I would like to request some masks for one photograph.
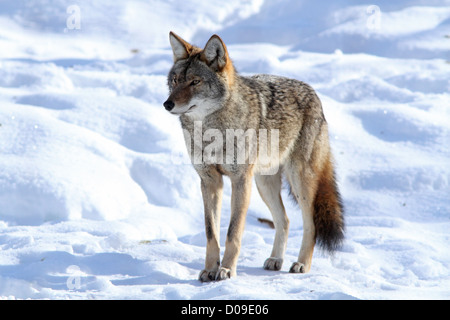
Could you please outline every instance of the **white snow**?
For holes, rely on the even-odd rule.
[[[353,0],[323,1],[230,0],[190,1],[44,1],[40,3],[21,0],[0,2],[0,297],[4,299],[397,299],[450,299],[450,1],[376,1],[365,5]],[[164,110],[162,104],[167,97],[166,75],[173,61],[167,33],[171,30],[202,47],[213,33],[221,35],[238,70],[243,74],[268,73],[292,77],[310,83],[319,93],[330,129],[330,137],[346,212],[346,242],[332,258],[316,250],[310,274],[288,274],[289,265],[296,260],[302,235],[301,211],[283,194],[291,225],[286,260],[280,273],[261,269],[271,250],[274,231],[256,219],[272,217],[254,187],[238,264],[238,276],[227,281],[202,284],[196,279],[204,264],[205,240],[199,179],[189,164],[178,119]],[[230,184],[226,182],[222,215],[221,241],[223,248],[230,214]],[[79,7],[79,18],[69,9],[71,4]]]

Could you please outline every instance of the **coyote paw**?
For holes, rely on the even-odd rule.
[[[231,278],[231,276],[235,276],[235,273],[232,272],[230,268],[221,267],[217,270],[202,270],[199,275],[199,279],[201,282],[205,282],[218,281],[225,280]]]
[[[306,273],[306,266],[302,263],[298,262],[294,262],[289,271],[291,273]]]
[[[231,269],[223,267],[220,267],[218,271],[217,270],[216,279],[214,280],[218,281],[225,280],[231,278]]]
[[[281,258],[277,258],[271,257],[265,260],[263,268],[266,270],[270,270],[279,271],[281,268],[283,263],[283,259]]]
[[[202,282],[207,282],[214,281],[216,278],[217,270],[202,270],[199,275],[199,280]]]

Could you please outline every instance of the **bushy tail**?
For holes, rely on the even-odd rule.
[[[323,249],[331,253],[340,248],[344,239],[344,227],[343,206],[335,178],[334,170],[332,161],[329,159],[324,166],[318,180],[317,190],[313,201],[314,221],[316,232],[316,243]]]

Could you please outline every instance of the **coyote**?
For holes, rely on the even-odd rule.
[[[189,151],[194,146],[194,152],[190,154],[193,165],[200,177],[204,205],[205,227],[207,241],[205,267],[199,274],[199,280],[203,282],[226,279],[236,275],[236,268],[246,216],[249,205],[253,176],[260,195],[272,214],[275,228],[275,237],[271,255],[264,263],[264,270],[281,270],[288,237],[289,221],[281,198],[282,178],[287,180],[291,194],[301,208],[303,223],[303,237],[298,260],[289,268],[292,273],[309,273],[316,240],[321,248],[331,253],[340,247],[344,238],[343,206],[336,182],[327,125],[319,98],[309,85],[300,81],[272,75],[258,75],[247,77],[239,75],[234,67],[224,43],[219,36],[213,35],[202,49],[190,44],[171,31],[169,37],[173,53],[174,64],[168,75],[169,98],[163,104],[166,110],[179,117],[185,136],[193,137],[199,129],[205,134],[209,128],[221,134],[220,138],[216,135],[214,143],[227,140],[227,144],[222,147],[215,146],[214,150],[219,153],[225,150],[229,155],[228,130],[254,131],[259,137],[261,129],[278,134],[278,148],[269,147],[272,152],[269,163],[262,163],[257,156],[255,161],[239,162],[236,155],[220,161],[193,161],[195,150],[205,151],[211,138],[206,135],[199,141],[185,140]],[[224,255],[221,262],[219,241],[221,204],[224,174],[230,178],[232,187],[231,204],[231,215],[225,245]],[[280,167],[269,174],[264,170],[268,167]],[[239,143],[232,137],[232,147],[237,148]],[[249,159],[250,153],[245,149],[245,159]]]

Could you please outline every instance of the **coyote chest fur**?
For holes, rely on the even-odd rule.
[[[169,97],[163,106],[172,114],[179,115],[187,147],[193,164],[200,177],[204,205],[205,227],[207,242],[205,268],[198,277],[202,281],[222,280],[235,275],[243,230],[250,197],[253,177],[260,194],[272,214],[276,231],[272,253],[263,265],[266,270],[281,270],[288,236],[289,223],[281,197],[282,176],[286,178],[292,195],[301,207],[303,222],[303,236],[298,260],[289,268],[292,273],[304,273],[310,270],[313,250],[316,243],[331,253],[340,247],[344,237],[343,207],[334,175],[334,169],[329,142],[327,125],[319,98],[310,86],[300,81],[271,75],[240,76],[233,66],[224,43],[217,35],[213,35],[203,49],[193,46],[172,32],[169,37],[174,56],[174,64],[168,75]],[[220,213],[224,175],[230,177],[232,188],[231,214],[223,259],[220,259],[219,235],[220,231]]]

